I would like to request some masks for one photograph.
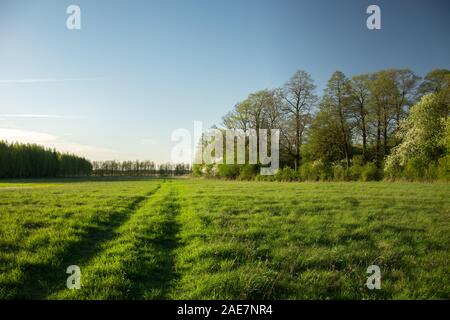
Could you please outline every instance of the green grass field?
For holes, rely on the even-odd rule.
[[[0,183],[0,298],[5,299],[407,299],[450,299],[450,184],[392,183],[303,183],[235,182],[182,179],[174,180],[114,179],[78,180],[17,181]],[[66,268],[70,265],[81,266],[81,290],[66,289]],[[370,290],[366,287],[367,267],[374,264],[381,267],[381,290]]]

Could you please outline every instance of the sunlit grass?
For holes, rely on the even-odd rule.
[[[446,184],[393,183],[291,183],[190,180],[128,180],[114,179],[114,181],[43,181],[22,184],[32,186],[47,185],[46,188],[9,188],[22,182],[0,183],[0,298],[69,299],[308,299],[357,299],[450,298],[450,280],[448,264],[450,258],[450,186]],[[66,289],[66,268],[72,264],[81,266],[82,290]],[[382,274],[382,290],[368,290],[366,268],[373,264],[380,266]]]

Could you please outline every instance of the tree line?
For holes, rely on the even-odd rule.
[[[321,97],[317,95],[313,79],[306,71],[298,70],[281,88],[261,90],[250,94],[245,100],[237,103],[231,111],[223,117],[222,127],[228,129],[256,130],[265,129],[280,129],[280,169],[275,177],[256,176],[258,165],[196,165],[193,169],[196,175],[246,179],[308,180],[374,180],[386,178],[427,179],[450,179],[449,123],[450,70],[436,69],[430,72],[422,79],[410,69],[388,69],[372,73],[353,76],[349,78],[339,70],[332,74]]]
[[[122,161],[111,160],[107,161],[93,161],[93,174],[99,176],[156,176],[154,175],[164,176],[185,175],[191,173],[191,168],[189,164],[179,163],[177,164],[165,163],[157,165],[152,161],[138,161],[140,160],[132,161]]]
[[[179,163],[177,164],[165,163],[157,165],[152,161],[117,161],[113,160],[105,161],[95,161],[91,162],[85,158],[66,153],[57,152],[56,150],[33,144],[9,143],[5,141],[0,141],[0,178],[28,178],[51,177],[88,176],[88,175],[103,176],[177,176],[190,174],[192,171],[190,164]]]
[[[5,141],[0,141],[0,178],[27,178],[50,177],[81,176],[90,175],[92,171],[92,164],[86,159],[72,154],[57,152],[56,150],[47,148],[34,144],[9,143]]]

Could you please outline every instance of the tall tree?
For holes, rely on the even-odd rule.
[[[401,120],[407,115],[407,111],[414,102],[415,92],[418,80],[420,79],[414,72],[409,69],[394,69],[393,73],[395,85],[395,90],[393,98],[394,98],[393,102],[395,110],[395,116],[396,130],[400,124]]]
[[[449,106],[442,103],[437,93],[433,93],[422,97],[418,103],[412,107],[409,117],[401,124],[400,129],[397,133],[402,142],[398,146],[394,148],[392,154],[387,157],[386,164],[386,171],[390,173],[394,176],[411,160],[419,161],[421,167],[417,170],[423,171],[428,164],[436,161],[445,154],[446,150],[445,146],[443,142],[446,132],[446,125],[449,114]]]
[[[222,118],[222,122],[225,127],[231,129],[241,129],[245,131],[249,130],[250,124],[250,113],[251,103],[248,99],[235,105],[234,109],[227,114]]]
[[[267,120],[265,117],[267,114],[267,112],[273,103],[273,92],[266,89],[252,93],[248,96],[248,100],[250,104],[249,113],[249,122],[252,129],[255,129],[257,138],[256,145],[257,155],[259,155],[259,137],[260,129],[267,128]]]
[[[304,130],[306,126],[306,121],[309,117],[312,106],[316,103],[317,99],[315,92],[316,87],[310,75],[306,72],[302,70],[298,70],[279,92],[281,97],[284,102],[283,107],[283,111],[289,114],[294,123],[295,137],[294,143],[292,146],[294,149],[294,166],[296,170],[299,167],[301,158],[301,147]]]
[[[388,140],[391,132],[393,131],[391,127],[391,120],[395,110],[393,106],[393,103],[396,92],[395,73],[391,70],[382,70],[373,74],[370,89],[371,89],[371,93],[373,113],[375,119],[376,135],[376,159],[378,164],[380,164],[388,152]]]
[[[322,108],[327,109],[331,117],[335,117],[339,125],[336,134],[340,138],[346,161],[347,167],[350,167],[352,154],[351,153],[351,126],[349,120],[351,116],[351,85],[349,79],[340,71],[336,71],[332,75],[327,84],[322,101]]]
[[[356,124],[355,128],[357,128],[360,136],[362,140],[362,151],[363,161],[367,161],[367,148],[368,130],[367,125],[368,107],[370,96],[370,76],[368,74],[355,76],[351,78],[351,96],[352,100],[351,105],[351,112],[355,119]]]
[[[341,132],[341,125],[339,120],[334,111],[332,110],[322,103],[319,110],[312,121],[311,127],[309,131],[308,140],[306,147],[309,160],[320,160],[326,163],[338,162],[347,157],[346,151],[343,147]]]

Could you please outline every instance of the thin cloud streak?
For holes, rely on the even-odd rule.
[[[105,78],[97,77],[99,78],[43,78],[21,79],[0,79],[0,84],[23,84],[42,83],[58,83],[62,82],[81,81],[88,81],[105,80]]]
[[[0,114],[0,118],[34,118],[53,119],[78,119],[81,117],[75,116],[65,116],[61,115],[45,114]]]

